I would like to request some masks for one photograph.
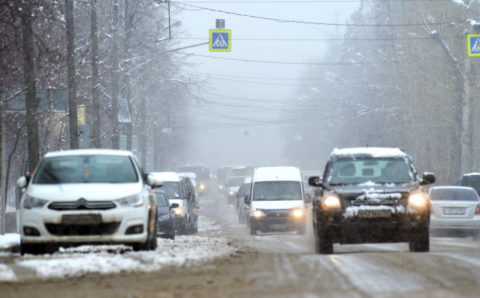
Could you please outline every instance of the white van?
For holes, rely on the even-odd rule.
[[[295,167],[283,167],[260,167],[255,169],[252,181],[251,194],[244,197],[245,203],[250,205],[249,218],[250,234],[255,235],[259,231],[263,232],[276,230],[291,231],[296,231],[300,234],[305,233],[306,211],[301,171]]]

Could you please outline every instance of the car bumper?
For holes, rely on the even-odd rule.
[[[157,221],[157,235],[161,236],[162,235],[167,235],[174,234],[175,230],[175,226],[174,221],[172,218],[171,220]]]
[[[147,238],[147,219],[148,210],[146,205],[139,207],[119,207],[108,210],[61,211],[50,210],[46,208],[38,209],[21,209],[20,213],[21,243],[132,243],[145,242]],[[70,217],[69,221],[65,217]],[[82,218],[78,218],[79,214]]]
[[[471,219],[442,219],[432,216],[430,220],[430,228],[432,231],[451,230],[476,230],[480,231],[480,216],[476,216]]]
[[[294,230],[303,229],[305,226],[306,220],[304,217],[300,218],[260,218],[250,217],[250,225],[256,229],[263,231],[282,230]]]

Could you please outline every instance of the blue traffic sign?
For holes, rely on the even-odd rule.
[[[476,56],[480,56],[480,34],[471,34],[467,36],[468,40],[468,56],[472,57]]]
[[[209,39],[209,43],[210,51],[220,51],[227,52],[231,51],[231,30],[217,29],[213,30],[210,30]]]

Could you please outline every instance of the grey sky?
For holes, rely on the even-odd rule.
[[[192,69],[192,74],[208,80],[200,95],[208,102],[193,105],[191,109],[192,126],[198,128],[193,131],[191,160],[186,162],[202,162],[215,166],[226,164],[278,164],[288,157],[283,155],[280,130],[288,124],[288,106],[286,102],[292,102],[296,90],[300,89],[299,83],[306,83],[298,80],[307,71],[307,65],[293,65],[250,63],[206,58],[193,56],[187,60],[195,65]],[[215,19],[222,18],[226,20],[226,28],[232,30],[232,51],[228,53],[209,52],[208,45],[190,49],[189,53],[219,57],[273,61],[298,62],[317,62],[322,61],[325,50],[334,41],[302,40],[295,39],[316,39],[340,37],[342,29],[335,26],[326,26],[283,23],[196,9],[184,6],[184,10],[174,16],[182,22],[182,32],[174,32],[174,38],[182,38],[182,45],[193,44],[208,40],[208,31],[215,28]],[[258,16],[306,21],[333,23],[345,23],[350,15],[358,6],[360,2],[344,1],[270,1],[214,1],[186,0],[181,2],[204,7]],[[226,98],[216,95],[227,95],[240,98]],[[250,98],[258,100],[242,100],[241,98]]]

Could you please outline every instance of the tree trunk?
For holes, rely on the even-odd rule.
[[[28,146],[28,171],[33,171],[35,168],[39,160],[39,141],[37,112],[38,102],[36,95],[36,82],[35,73],[34,48],[32,22],[32,3],[28,1],[23,1],[23,12],[22,16],[23,26],[23,44],[24,66],[24,77],[26,88],[26,114]]]
[[[68,99],[69,123],[70,145],[70,149],[78,149],[79,147],[78,125],[77,120],[76,91],[76,87],[75,74],[76,71],[75,66],[75,56],[74,33],[73,0],[65,0],[65,11],[66,29],[67,51],[67,64],[68,80],[67,84],[68,88]]]
[[[118,0],[115,0],[113,5],[113,39],[112,62],[112,125],[112,148],[119,149],[119,133],[118,110],[118,102],[119,80],[119,63],[118,50],[119,40],[118,34],[119,12],[119,5]]]
[[[92,89],[93,127],[91,127],[92,134],[91,137],[91,146],[95,148],[101,148],[100,131],[101,124],[100,113],[99,90],[99,81],[98,58],[98,39],[97,16],[97,0],[91,0],[91,55],[92,77]]]
[[[5,146],[6,138],[4,120],[4,115],[3,110],[4,112],[3,99],[0,103],[0,162],[0,179],[1,211],[1,224],[0,222],[1,228],[0,233],[1,235],[5,234],[6,230],[6,213],[7,197],[6,192],[7,187],[5,181],[6,174],[5,155]]]
[[[125,79],[124,83],[125,89],[125,96],[129,110],[131,122],[126,124],[127,128],[127,139],[126,150],[132,150],[132,131],[133,113],[131,101],[132,101],[131,95],[130,84],[130,66],[128,61],[125,64],[125,72],[124,70],[125,75],[124,79]],[[125,59],[129,59],[130,55],[129,54],[130,43],[131,33],[131,22],[129,8],[129,4],[128,0],[125,0],[125,42],[124,47]]]

